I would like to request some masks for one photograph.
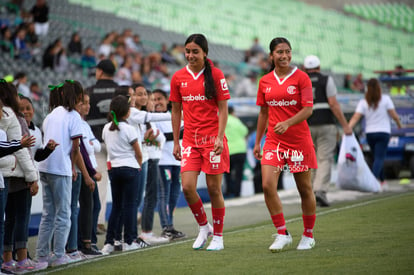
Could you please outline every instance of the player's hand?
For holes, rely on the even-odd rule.
[[[182,158],[181,153],[181,146],[179,145],[174,145],[173,151],[173,155],[176,160],[181,161]]]
[[[278,122],[274,128],[273,129],[275,133],[280,135],[281,134],[285,133],[289,127],[287,123],[283,121],[282,122]]]
[[[223,139],[220,139],[218,137],[215,141],[213,152],[216,154],[214,155],[220,155],[223,151],[224,147],[223,143]]]
[[[262,156],[261,152],[261,148],[260,144],[255,144],[254,149],[253,147],[253,152],[254,156],[257,160],[261,160]]]
[[[36,139],[34,136],[31,136],[26,134],[24,135],[23,135],[20,141],[21,145],[23,148],[26,147],[30,147],[34,146]]]

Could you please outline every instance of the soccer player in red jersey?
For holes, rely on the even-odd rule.
[[[203,34],[191,34],[185,42],[185,55],[188,65],[178,71],[172,76],[170,98],[172,105],[172,121],[174,144],[173,153],[176,159],[181,161],[181,173],[183,192],[186,200],[200,228],[199,234],[193,245],[193,249],[202,249],[206,243],[208,237],[214,233],[213,238],[206,250],[220,250],[224,249],[223,240],[223,224],[225,212],[225,206],[221,186],[223,173],[229,171],[229,154],[225,132],[228,114],[227,100],[231,98],[224,75],[221,70],[215,67],[207,57],[208,53],[208,42]],[[201,200],[197,191],[197,179],[201,170],[206,174],[206,181],[212,207],[213,228],[209,223]],[[181,149],[179,141],[181,117],[183,113],[184,121],[184,135]]]
[[[272,252],[277,252],[292,244],[292,238],[286,229],[282,204],[277,192],[277,183],[282,169],[289,169],[294,175],[297,187],[301,197],[304,228],[304,232],[297,249],[302,250],[314,248],[315,242],[313,235],[313,229],[315,221],[316,203],[311,183],[311,168],[316,169],[317,165],[315,152],[309,128],[306,119],[312,114],[313,98],[311,81],[306,73],[291,65],[291,45],[287,39],[278,37],[273,39],[270,44],[270,56],[272,63],[272,70],[260,79],[256,104],[260,106],[260,111],[257,123],[257,135],[254,150],[254,154],[257,159],[261,159],[262,169],[262,182],[265,200],[268,209],[273,223],[277,230],[275,241],[269,248]],[[262,155],[260,141],[266,129],[266,125],[268,129]]]

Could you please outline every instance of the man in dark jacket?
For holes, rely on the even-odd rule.
[[[317,56],[312,55],[305,57],[304,64],[304,69],[308,74],[312,82],[313,96],[314,97],[313,112],[307,121],[310,127],[311,133],[317,156],[318,167],[313,174],[312,181],[316,199],[318,205],[323,207],[330,206],[326,196],[329,187],[331,176],[331,167],[333,162],[337,139],[338,130],[336,126],[335,117],[342,127],[345,134],[352,134],[352,130],[348,125],[340,106],[336,98],[337,90],[332,77],[324,75],[320,73],[320,61]]]
[[[90,110],[89,114],[86,119],[92,129],[94,136],[102,142],[102,133],[103,127],[107,122],[107,115],[109,111],[110,102],[118,85],[113,79],[116,70],[114,65],[112,61],[108,59],[103,59],[105,60],[100,61],[96,67],[95,76],[97,80],[96,84],[92,86],[87,88],[90,98]]]
[[[107,116],[109,111],[110,103],[118,85],[113,79],[116,69],[112,61],[108,59],[105,59],[100,61],[96,67],[95,76],[97,80],[96,84],[87,88],[90,98],[90,112],[86,119],[92,129],[94,136],[102,143],[102,131],[104,126],[107,122]],[[102,234],[105,230],[105,218],[107,199],[107,193],[108,177],[107,173],[102,173],[102,178],[99,184],[95,186],[94,201],[94,205],[98,205],[98,200],[100,203],[100,209],[94,207],[93,220],[92,244],[95,246],[97,240],[96,235],[97,231]],[[102,144],[102,151],[95,154],[98,165],[98,170],[102,171],[106,171],[106,147]]]

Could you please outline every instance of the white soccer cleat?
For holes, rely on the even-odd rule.
[[[301,240],[298,245],[297,248],[297,250],[307,250],[311,249],[315,246],[316,242],[315,242],[314,238],[306,237],[307,236],[302,236]]]
[[[208,251],[217,251],[222,250],[224,249],[223,238],[222,236],[213,236],[213,238],[208,247],[207,248]]]
[[[213,227],[208,223],[204,226],[200,226],[199,233],[194,243],[193,244],[193,249],[198,250],[198,249],[202,249],[205,245],[209,236],[211,236],[213,233]]]
[[[289,232],[288,235],[279,234],[275,234],[275,240],[269,248],[270,251],[274,253],[276,252],[280,252],[282,249],[291,245],[293,240]]]

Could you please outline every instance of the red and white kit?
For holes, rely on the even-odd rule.
[[[275,133],[273,129],[278,122],[284,121],[292,117],[296,114],[304,107],[313,107],[313,101],[312,84],[307,74],[295,67],[289,75],[280,80],[274,71],[267,74],[260,79],[256,105],[269,107],[269,122],[267,135],[263,151],[262,165],[270,165],[282,168],[287,163],[291,172],[300,172],[308,170],[310,168],[317,168],[317,164],[315,152],[308,124],[305,120],[295,125],[289,127],[286,132],[280,135]]]
[[[212,66],[212,73],[215,84],[217,95],[215,99],[209,99],[205,98],[204,78],[203,70],[196,75],[186,66],[175,73],[172,78],[171,83],[170,101],[182,103],[184,122],[184,133],[182,147],[182,152],[181,171],[202,171],[208,174],[220,174],[229,170],[229,156],[226,136],[223,141],[224,149],[221,155],[217,156],[212,153],[218,133],[218,108],[217,101],[226,100],[230,99],[230,95],[224,75],[220,69]]]

